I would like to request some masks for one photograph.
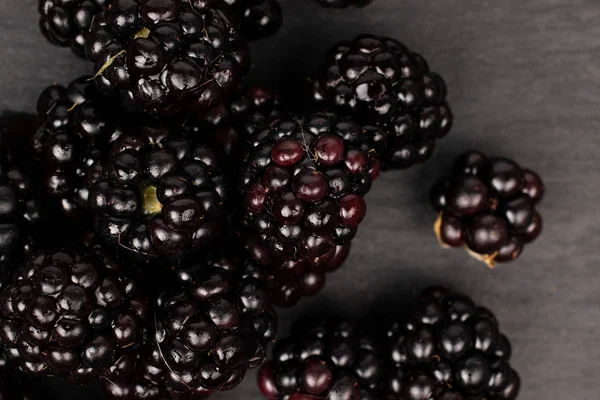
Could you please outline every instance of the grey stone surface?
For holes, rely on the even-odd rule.
[[[400,310],[419,288],[431,284],[444,284],[469,295],[495,312],[514,349],[513,365],[522,376],[521,400],[571,399],[598,400],[600,391],[600,247],[598,199],[600,192],[600,169],[597,156],[600,150],[600,9],[598,0],[512,0],[492,1],[470,0],[375,0],[375,4],[362,10],[325,11],[309,0],[282,0],[286,19],[282,32],[274,38],[253,45],[254,64],[251,80],[286,87],[293,86],[292,81],[314,69],[331,43],[366,31],[395,37],[428,59],[432,68],[446,78],[456,121],[452,134],[442,141],[431,162],[406,171],[383,174],[368,197],[369,213],[360,230],[350,259],[338,273],[329,276],[329,284],[320,296],[302,302],[296,309],[281,312],[283,333],[293,318],[309,311],[325,308],[356,317],[377,309]],[[439,249],[430,227],[435,217],[427,206],[427,188],[459,152],[473,147],[495,155],[505,155],[541,174],[547,186],[547,195],[540,206],[546,228],[540,239],[526,249],[519,261],[490,270],[461,251]],[[65,82],[86,71],[87,65],[63,49],[57,49],[44,42],[37,29],[36,0],[1,0],[0,5],[0,109],[33,111],[38,92],[50,82]],[[239,388],[214,399],[260,399],[252,373]],[[78,399],[82,391],[60,394],[55,389],[49,398]]]

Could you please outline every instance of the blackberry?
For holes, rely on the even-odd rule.
[[[142,358],[141,367],[132,380],[108,386],[108,391],[115,398],[123,398],[122,393],[134,393],[133,399],[146,399],[149,393],[160,400],[166,391],[173,398],[203,398],[217,391],[229,390],[237,386],[245,376],[247,370],[259,366],[264,360],[269,342],[273,341],[276,330],[276,316],[270,304],[267,272],[260,265],[233,255],[224,255],[211,260],[198,262],[176,269],[175,281],[158,295],[155,306],[156,330],[154,343]]]
[[[298,303],[302,298],[316,295],[324,288],[326,281],[326,274],[336,271],[344,263],[350,252],[351,244],[347,244],[335,246],[335,250],[329,253],[326,258],[332,257],[316,264],[308,261],[301,262],[293,260],[280,264],[271,269],[271,288],[273,295],[273,302],[276,306],[283,307],[290,307]]]
[[[77,248],[40,252],[22,265],[15,280],[2,291],[0,309],[1,340],[5,353],[19,365],[20,370],[29,375],[40,376],[60,376],[76,383],[83,383],[99,375],[109,378],[117,378],[130,374],[134,368],[137,352],[143,337],[147,306],[139,278],[134,270],[127,270],[124,264],[110,258],[99,248]]]
[[[441,244],[446,247],[456,247],[465,246],[471,255],[485,262],[492,268],[496,262],[509,262],[519,257],[525,245],[536,239],[542,229],[542,220],[535,207],[543,197],[544,187],[540,178],[535,172],[522,168],[513,161],[506,158],[488,158],[478,151],[470,151],[459,156],[455,163],[450,176],[439,181],[432,187],[430,196],[433,206],[440,213],[433,228]]]
[[[333,114],[320,113],[309,116],[302,122],[292,119],[282,119],[255,134],[251,139],[251,147],[244,163],[243,182],[244,203],[240,211],[241,228],[240,233],[247,248],[254,257],[271,266],[277,275],[280,269],[285,276],[291,270],[307,263],[322,267],[335,254],[336,246],[346,245],[351,241],[366,213],[366,204],[363,197],[371,188],[372,181],[379,174],[377,157],[364,146],[361,126],[349,118],[339,118]]]
[[[351,41],[335,45],[329,52],[322,67],[317,73],[312,86],[312,98],[320,107],[326,105],[343,114],[350,115],[363,125],[367,141],[377,152],[384,168],[406,168],[416,163],[424,162],[432,155],[437,140],[448,134],[452,126],[453,116],[446,100],[446,84],[438,74],[431,72],[423,56],[409,50],[401,43],[393,39],[362,34]]]
[[[255,40],[265,38],[273,35],[278,32],[281,27],[283,18],[281,6],[277,0],[219,0],[230,5],[233,10],[235,15],[239,18],[241,23],[240,28],[243,35],[250,40]]]
[[[249,51],[247,43],[241,35],[227,7],[221,7],[213,2],[199,1],[191,2],[179,0],[113,0],[98,13],[92,25],[86,50],[87,57],[95,66],[95,83],[102,90],[108,92],[119,92],[140,109],[166,114],[188,109],[203,111],[210,109],[229,96],[249,69]]]
[[[268,400],[340,399],[376,399],[373,393],[379,386],[385,375],[383,358],[372,337],[358,328],[356,322],[329,316],[304,317],[296,321],[291,330],[291,336],[278,340],[273,351],[273,359],[264,364],[258,375],[258,387]]]
[[[180,126],[147,122],[136,130],[122,135],[115,140],[109,153],[108,161],[100,168],[97,179],[90,185],[89,204],[94,214],[95,230],[103,240],[111,246],[120,248],[128,255],[146,261],[175,257],[181,259],[191,254],[209,250],[221,235],[222,226],[227,216],[230,192],[228,183],[220,168],[216,154],[207,146],[198,144],[182,135]]]
[[[41,122],[33,138],[33,148],[34,154],[41,164],[39,170],[43,171],[42,184],[45,194],[51,199],[54,207],[71,220],[78,220],[84,217],[88,207],[88,182],[97,173],[101,163],[107,156],[109,141],[120,135],[123,129],[123,118],[118,107],[113,106],[115,99],[101,94],[86,75],[75,80],[65,87],[55,84],[47,88],[40,94],[37,105],[38,118]]]
[[[363,7],[371,3],[373,0],[315,0],[322,6],[326,8],[346,8],[351,6],[358,7]]]
[[[43,34],[49,42],[55,45],[63,47],[69,46],[75,54],[81,57],[85,57],[85,49],[87,44],[89,29],[96,15],[102,7],[111,0],[38,0],[38,6],[40,17],[39,25]]]
[[[442,288],[430,288],[421,293],[407,323],[394,323],[387,332],[386,367],[387,375],[383,393],[378,398],[387,400],[448,399],[458,400],[477,399],[514,400],[519,392],[520,379],[509,363],[511,352],[510,341],[500,332],[496,317],[488,310],[478,306],[469,298],[452,294]]]

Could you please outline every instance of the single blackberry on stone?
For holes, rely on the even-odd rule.
[[[377,177],[379,168],[376,156],[364,146],[361,126],[349,118],[339,118],[333,114],[322,114],[309,115],[303,122],[293,119],[281,119],[270,127],[256,133],[251,139],[250,149],[244,163],[243,180],[244,203],[240,210],[241,220],[240,235],[250,253],[266,265],[270,265],[275,276],[285,276],[294,275],[306,265],[324,266],[335,254],[336,246],[343,246],[351,241],[366,213],[366,204],[363,197],[371,188],[372,180]]]
[[[421,293],[407,323],[394,323],[387,332],[386,368],[387,376],[383,391],[378,398],[388,400],[462,400],[479,399],[512,400],[516,398],[520,388],[520,377],[510,366],[511,346],[507,338],[501,333],[495,316],[488,310],[478,306],[469,298],[451,294],[446,289],[430,288]]]
[[[272,268],[271,288],[273,295],[273,302],[276,306],[285,307],[290,307],[296,304],[304,297],[309,297],[318,294],[324,287],[326,283],[326,274],[333,272],[340,268],[348,256],[351,248],[351,243],[336,246],[330,259],[315,263],[308,261],[301,261],[291,260],[276,266],[277,268]]]
[[[82,76],[65,87],[55,84],[45,89],[39,96],[37,107],[40,124],[33,138],[33,146],[34,154],[41,164],[39,168],[42,172],[42,185],[45,193],[52,201],[54,207],[71,220],[80,220],[86,214],[88,199],[88,181],[93,179],[108,152],[109,141],[120,135],[123,129],[124,122],[120,108],[114,105],[115,99],[101,94],[87,76]]]
[[[181,259],[188,255],[211,250],[221,235],[223,224],[227,217],[230,192],[229,186],[219,165],[216,154],[210,147],[196,143],[181,134],[178,125],[170,126],[157,123],[146,123],[133,132],[121,135],[113,144],[107,161],[98,173],[98,179],[90,185],[89,205],[95,215],[94,222],[96,231],[105,242],[122,250],[130,256],[147,261],[174,257]]]
[[[235,14],[240,20],[240,28],[243,35],[250,40],[256,40],[271,36],[278,32],[281,27],[283,18],[281,6],[277,0],[219,0],[231,6]]]
[[[229,8],[210,1],[156,0],[113,0],[96,15],[90,31],[86,52],[87,58],[95,64],[95,84],[102,90],[108,92],[120,92],[127,101],[132,101],[138,108],[163,114],[188,110],[205,111],[215,106],[225,99],[234,91],[249,68],[249,52],[247,43],[240,33]]]
[[[399,42],[390,38],[362,35],[351,41],[337,44],[329,51],[324,64],[315,76],[312,89],[312,99],[321,107],[325,105],[345,115],[350,115],[363,125],[367,141],[377,152],[384,168],[406,168],[425,161],[433,154],[437,140],[449,134],[453,121],[453,116],[446,100],[446,84],[438,74],[431,72],[427,63],[421,55],[412,52]]]
[[[276,316],[270,304],[267,272],[258,264],[229,254],[206,261],[201,261],[176,268],[174,281],[157,296],[155,307],[156,331],[154,341],[141,359],[140,368],[130,381],[108,385],[109,398],[146,399],[162,399],[166,392],[171,398],[203,398],[217,391],[229,390],[237,386],[244,377],[248,369],[258,367],[265,359],[268,344],[273,341],[276,330]]]
[[[39,25],[43,34],[49,42],[55,45],[63,47],[69,46],[75,54],[81,57],[85,57],[85,50],[87,43],[90,26],[96,15],[102,7],[111,0],[38,0],[38,5],[40,17]]]
[[[346,8],[351,6],[356,7],[363,7],[367,5],[371,4],[372,0],[314,0],[322,6],[326,8]]]
[[[187,136],[210,142],[215,150],[217,150],[224,159],[229,173],[233,178],[238,178],[247,140],[259,130],[268,126],[273,122],[281,117],[282,111],[279,96],[270,90],[259,87],[243,87],[235,92],[232,98],[222,103],[208,112],[200,114],[187,120],[184,125]]]
[[[119,261],[111,259],[99,248],[78,247],[70,249],[46,251],[30,258],[20,269],[17,276],[10,285],[4,288],[0,297],[0,339],[5,353],[11,361],[18,363],[20,370],[29,375],[40,376],[60,376],[76,383],[84,383],[99,375],[110,379],[126,376],[132,372],[143,337],[147,305],[138,275]]]
[[[471,255],[485,262],[492,268],[496,262],[509,262],[519,257],[525,245],[536,239],[542,229],[542,220],[535,207],[543,197],[544,187],[540,178],[535,172],[522,168],[513,161],[505,158],[489,158],[477,151],[470,151],[459,156],[455,163],[450,176],[439,181],[432,187],[430,196],[432,204],[439,214],[433,229],[444,247],[456,247],[465,246]]]
[[[367,334],[358,329],[355,322],[327,316],[328,317],[305,317],[296,321],[292,328],[290,336],[279,340],[274,347],[272,359],[263,365],[258,375],[258,386],[264,396],[270,400],[346,399],[357,400],[380,399],[374,396],[385,376],[384,359],[377,348],[378,344]]]

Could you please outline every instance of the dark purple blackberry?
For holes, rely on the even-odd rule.
[[[370,189],[372,181],[378,172],[378,162],[375,155],[364,146],[361,126],[348,118],[339,118],[332,114],[315,114],[302,121],[291,119],[281,119],[268,128],[258,132],[251,138],[251,147],[244,163],[243,184],[244,203],[241,211],[241,236],[251,254],[267,265],[271,265],[275,275],[289,275],[290,269],[308,264],[323,266],[335,253],[335,248],[349,243],[356,233],[358,226],[366,214],[366,204],[363,197]]]
[[[273,351],[273,359],[264,364],[258,375],[258,385],[264,396],[270,400],[296,400],[323,399],[374,400],[379,398],[374,396],[385,375],[384,360],[377,348],[377,343],[367,334],[358,329],[354,322],[327,316],[328,317],[308,317],[297,320],[292,328],[290,337],[281,339],[277,342]]]
[[[240,28],[243,35],[250,40],[256,40],[271,36],[278,32],[281,27],[283,19],[282,10],[278,0],[219,0],[231,6],[235,14],[240,20]]]
[[[242,381],[248,369],[257,367],[264,361],[268,345],[274,338],[276,331],[276,316],[270,304],[267,271],[258,264],[229,255],[203,262],[199,262],[176,269],[176,282],[159,294],[156,301],[156,328],[155,341],[141,359],[140,370],[127,382],[107,385],[107,391],[113,399],[162,399],[165,393],[169,393],[170,398],[203,398],[215,392],[233,389]]]
[[[146,120],[146,125],[140,124],[137,131],[121,135],[113,144],[107,162],[102,166],[97,180],[90,185],[89,205],[95,215],[94,222],[96,231],[105,242],[122,250],[130,256],[147,261],[167,257],[183,258],[191,254],[210,250],[220,236],[223,223],[227,216],[230,192],[229,186],[219,165],[216,154],[207,146],[196,143],[180,134],[177,127],[158,124],[149,124]]]
[[[213,1],[149,0],[113,0],[97,14],[90,31],[86,54],[89,60],[95,64],[95,84],[103,91],[121,93],[127,101],[132,101],[138,108],[163,114],[189,109],[200,111],[212,108],[228,97],[236,88],[249,68],[249,50],[246,42],[240,33],[228,7],[222,7]]]
[[[363,7],[370,4],[374,0],[314,0],[322,6],[326,8],[346,8],[351,6],[356,7]]]
[[[519,376],[508,363],[511,353],[510,341],[500,332],[496,318],[489,310],[477,306],[471,299],[453,294],[444,289],[431,288],[422,292],[407,323],[394,323],[387,333],[388,348],[385,353],[388,357],[386,367],[387,376],[384,391],[377,398],[388,400],[464,400],[479,399],[514,400],[519,392],[520,382]]]
[[[98,248],[91,249],[82,247],[77,248],[44,252],[32,257],[22,266],[13,282],[2,291],[0,309],[1,341],[5,354],[19,365],[20,370],[29,375],[40,376],[60,376],[76,383],[83,383],[99,375],[112,379],[126,376],[132,372],[143,336],[147,308],[139,277],[133,270],[127,270],[125,265],[108,257]]]
[[[366,139],[377,152],[384,168],[407,168],[414,164],[426,161],[434,151],[436,140],[448,135],[454,118],[446,101],[446,84],[440,76],[430,71],[425,59],[421,55],[412,52],[399,42],[390,38],[361,35],[350,41],[335,45],[329,52],[321,69],[316,75],[312,90],[312,98],[320,106],[326,105],[345,115],[350,115],[363,125]]]
[[[95,16],[103,6],[111,0],[38,0],[38,4],[40,17],[39,25],[43,34],[49,42],[55,45],[65,47],[70,46],[73,52],[80,57],[85,57],[85,49],[87,44],[89,29]]]
[[[197,138],[205,138],[209,136],[209,140],[215,149],[217,149],[226,160],[232,175],[238,176],[247,140],[259,130],[262,129],[281,117],[281,106],[279,96],[275,93],[267,89],[259,87],[245,87],[237,90],[230,99],[222,103],[208,112],[200,114],[195,118],[191,118],[185,123],[185,128],[189,136]]]
[[[45,89],[39,97],[37,108],[40,125],[33,138],[33,146],[34,154],[41,164],[39,168],[42,172],[42,185],[45,193],[52,201],[54,207],[71,220],[80,220],[88,209],[88,182],[97,172],[101,163],[107,157],[109,141],[120,135],[124,124],[120,108],[115,106],[113,98],[102,95],[94,86],[89,77],[83,76],[72,82],[66,87],[55,84]]]
[[[514,162],[505,158],[488,158],[480,152],[470,151],[460,156],[456,161],[450,176],[437,182],[431,189],[431,201],[435,209],[440,213],[434,226],[434,230],[441,244],[447,247],[456,247],[465,246],[471,255],[485,262],[492,268],[496,262],[509,262],[519,257],[525,244],[535,240],[541,231],[542,221],[534,206],[543,198],[544,186],[538,175],[532,171],[522,168]]]

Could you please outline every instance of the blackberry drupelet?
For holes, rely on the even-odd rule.
[[[241,224],[240,235],[250,253],[266,265],[271,265],[273,275],[283,280],[299,271],[306,265],[323,266],[335,255],[336,247],[348,244],[355,236],[358,226],[366,214],[366,206],[363,196],[370,190],[373,179],[377,177],[379,165],[376,156],[364,146],[361,126],[349,118],[339,118],[333,114],[320,113],[309,116],[302,122],[292,119],[281,119],[270,127],[257,132],[251,139],[251,147],[244,163],[243,182],[244,203],[240,213]]]
[[[370,4],[374,0],[315,0],[322,6],[326,8],[344,8],[352,6],[355,7],[363,7]]]
[[[55,45],[63,47],[69,46],[75,54],[81,57],[85,57],[85,50],[87,43],[90,26],[96,15],[103,6],[107,4],[111,0],[38,0],[38,6],[40,17],[39,25],[43,34],[49,42]]]
[[[37,376],[61,376],[75,383],[84,383],[99,375],[112,379],[126,376],[132,372],[143,337],[147,306],[139,276],[132,270],[127,270],[125,265],[108,257],[99,247],[92,248],[76,248],[43,252],[30,258],[21,268],[13,282],[2,291],[0,308],[1,342],[5,353],[11,360],[16,362],[25,374]]]
[[[140,369],[134,378],[125,384],[109,385],[108,390],[115,399],[123,392],[136,393],[133,399],[144,398],[139,394],[149,393],[159,400],[162,393],[168,392],[171,398],[203,398],[217,391],[229,390],[237,386],[245,376],[247,370],[259,366],[266,356],[267,346],[274,338],[276,331],[276,316],[270,304],[267,273],[262,266],[236,256],[226,255],[207,261],[196,262],[177,269],[175,283],[158,295],[155,306],[156,329],[155,340],[150,350],[143,356]]]
[[[306,317],[298,320],[292,328],[290,337],[281,339],[277,342],[273,351],[273,359],[264,364],[258,375],[258,386],[264,396],[270,400],[346,399],[353,400],[372,400],[379,399],[375,395],[385,375],[384,360],[372,338],[357,328],[355,322],[331,317]]]
[[[519,257],[525,245],[535,240],[541,232],[542,220],[535,207],[543,197],[544,187],[540,178],[535,172],[522,168],[513,161],[505,158],[489,158],[477,151],[470,151],[458,157],[455,163],[450,176],[439,181],[432,187],[430,196],[432,204],[439,213],[434,229],[441,244],[447,247],[456,247],[465,246],[471,255],[485,262],[492,268],[496,262],[509,262]]]
[[[437,140],[447,135],[452,127],[453,116],[446,100],[446,84],[438,74],[431,72],[423,56],[409,50],[401,43],[393,39],[362,34],[351,41],[337,44],[329,51],[324,64],[315,77],[312,89],[312,98],[320,107],[326,105],[345,115],[350,115],[363,125],[368,143],[378,152],[383,168],[407,168],[414,164],[426,161],[433,153]]]
[[[230,192],[229,186],[219,165],[216,154],[207,146],[196,143],[180,134],[181,127],[147,122],[136,131],[121,135],[113,144],[107,161],[98,173],[98,179],[90,185],[89,205],[95,214],[94,221],[96,231],[105,242],[122,250],[129,256],[146,261],[175,257],[181,260],[189,255],[210,250],[220,237],[224,221],[227,217]]]
[[[242,33],[248,40],[255,40],[265,38],[273,35],[278,32],[281,27],[283,18],[281,6],[277,0],[219,0],[231,6],[235,14],[240,20],[240,28]]]
[[[520,388],[520,378],[510,365],[511,347],[507,338],[500,332],[497,320],[489,310],[477,306],[471,299],[453,294],[442,288],[430,288],[421,293],[407,323],[403,324],[394,323],[387,333],[388,348],[385,352],[388,358],[386,366],[387,375],[384,392],[377,398],[388,400],[462,400],[479,399],[512,400],[516,398]]]
[[[53,206],[69,219],[73,221],[83,219],[88,208],[88,183],[97,173],[102,161],[106,159],[110,140],[120,135],[123,129],[124,121],[120,108],[114,105],[115,99],[101,94],[86,75],[75,80],[65,87],[55,84],[47,88],[40,94],[37,105],[37,109],[40,125],[33,139],[33,148],[34,154],[41,164],[39,168],[42,172],[42,184],[45,194],[52,200]]]
[[[228,7],[220,6],[216,2],[172,0],[113,0],[98,13],[92,25],[86,50],[87,58],[96,65],[95,84],[102,90],[108,92],[120,92],[127,101],[132,101],[138,108],[163,114],[174,113],[187,109],[206,111],[228,97],[236,88],[249,68],[249,52],[247,43],[240,33]]]

